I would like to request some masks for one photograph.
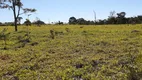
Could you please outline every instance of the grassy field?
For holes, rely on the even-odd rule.
[[[6,36],[5,41],[2,36],[2,39],[0,41],[0,80],[138,80],[142,79],[142,25],[120,25],[86,26],[88,25],[81,26],[77,25],[72,26],[66,25],[51,25],[47,26],[43,26],[39,27],[33,26],[29,27],[28,32],[26,26],[19,26],[19,31],[14,33],[14,27],[4,27],[0,27],[0,32],[5,28],[9,29],[5,32],[1,33],[1,35],[4,35],[10,32],[10,34]],[[6,40],[6,45],[4,44]]]

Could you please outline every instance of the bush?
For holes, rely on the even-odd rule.
[[[28,19],[25,19],[27,20],[23,23],[27,26],[31,26],[31,21]]]

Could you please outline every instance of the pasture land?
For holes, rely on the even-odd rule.
[[[142,25],[110,25],[90,26],[86,25],[82,26],[78,25],[49,25],[45,26],[38,27],[34,26],[30,26],[27,30],[27,26],[19,26],[19,31],[14,33],[14,27],[0,27],[1,32],[4,28],[8,28],[6,32],[1,33],[1,36],[10,32],[5,39],[2,37],[0,41],[0,80],[138,80],[142,79]]]

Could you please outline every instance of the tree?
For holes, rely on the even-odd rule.
[[[31,21],[28,19],[25,19],[27,20],[23,23],[27,26],[31,26]]]
[[[83,18],[79,18],[78,20],[77,18],[77,22],[79,25],[83,25],[86,24],[86,20]]]
[[[138,15],[138,19],[140,20],[140,23],[142,23],[142,15]]]
[[[116,13],[115,11],[111,11],[109,16],[108,17],[107,23],[110,24],[116,24],[116,15],[115,17]]]
[[[116,24],[117,20],[116,22],[116,17],[109,17],[107,21],[108,24]]]
[[[77,19],[74,17],[70,17],[69,20],[69,24],[76,24],[77,23]]]
[[[42,21],[37,17],[36,16],[36,20],[33,22],[31,23],[34,24],[40,27],[40,25],[44,25],[46,23]]]
[[[109,17],[110,18],[115,17],[116,12],[115,11],[111,11]]]
[[[31,24],[35,24],[39,26],[42,25],[43,25],[46,23],[40,20],[36,20],[38,21],[35,21]]]
[[[2,22],[0,22],[0,27],[2,24]]]
[[[117,16],[120,18],[125,18],[126,14],[125,12],[119,12],[121,13],[117,13]]]
[[[11,9],[13,11],[14,21],[15,31],[18,31],[17,27],[18,19],[20,15],[25,14],[31,12],[35,12],[36,10],[37,9],[23,8],[23,4],[22,4],[21,0],[0,0],[0,8],[3,9]],[[21,14],[21,9],[23,11]]]
[[[126,17],[125,19],[126,13],[124,12],[119,12],[121,13],[117,13],[117,23],[120,24],[126,24]]]

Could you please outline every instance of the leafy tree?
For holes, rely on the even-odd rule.
[[[96,22],[88,20],[88,21],[85,22],[87,26],[88,25],[95,25]]]
[[[106,20],[105,19],[103,20],[98,20],[97,24],[100,25],[106,24]]]
[[[124,12],[119,12],[121,13],[117,13],[117,16],[120,18],[124,18],[126,15],[126,13]]]
[[[108,24],[116,24],[116,22],[117,22],[115,17],[109,17],[107,21]]]
[[[139,15],[138,18],[140,21],[141,24],[142,22],[142,15]]]
[[[40,20],[38,20],[33,22],[31,23],[33,24],[40,25],[44,25],[46,23]]]
[[[0,27],[2,24],[2,22],[0,22]]]
[[[111,11],[109,16],[108,19],[107,23],[110,24],[116,24],[116,15],[115,17],[116,12],[115,11]]]
[[[83,18],[79,18],[78,20],[77,18],[77,22],[79,25],[83,25],[86,24],[86,20]]]
[[[134,17],[134,21],[139,24],[141,23],[141,21],[139,17]]]
[[[77,19],[74,17],[70,17],[69,20],[69,24],[76,24],[77,23]]]
[[[18,31],[17,26],[19,15],[25,14],[31,12],[35,12],[36,10],[37,9],[23,8],[23,4],[22,4],[21,0],[0,0],[0,8],[3,9],[7,9],[7,8],[12,10],[13,11],[14,21],[15,31]],[[23,11],[21,14],[21,9]]]
[[[121,13],[117,13],[117,24],[126,24],[126,20],[125,15],[126,17],[126,12],[119,12]]]
[[[79,18],[77,19],[74,17],[70,17],[69,20],[69,24],[73,24],[86,25],[94,25],[96,23],[93,21],[88,20],[88,21],[83,18]]]
[[[27,20],[23,23],[26,24],[27,28],[27,33],[26,35],[27,37],[28,42],[30,37],[29,35],[31,33],[29,31],[29,27],[27,26],[31,26],[31,21],[29,19],[25,19]]]
[[[25,19],[27,20],[23,23],[27,26],[31,26],[31,21],[28,19]]]

